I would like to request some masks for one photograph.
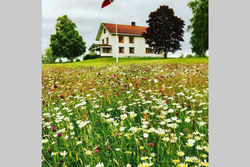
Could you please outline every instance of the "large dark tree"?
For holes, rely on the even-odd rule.
[[[73,61],[73,59],[80,56],[85,53],[86,49],[86,44],[81,37],[76,29],[76,24],[71,21],[66,15],[63,16],[57,18],[56,30],[56,34],[51,35],[50,42],[50,46],[52,49],[54,55],[59,58],[63,57]]]
[[[169,8],[170,7],[163,5],[165,6],[161,6],[155,11],[150,13],[149,18],[147,21],[148,25],[147,32],[143,34],[143,38],[144,37],[147,44],[151,47],[152,47],[153,53],[160,53],[164,52],[164,57],[167,58],[168,53],[171,52],[173,53],[178,50],[182,48],[180,42],[185,40],[183,39],[184,29],[184,25],[185,25],[183,20],[174,15],[174,13],[173,9]]]
[[[208,0],[194,0],[190,2],[189,1],[188,5],[191,9],[193,14],[193,17],[189,20],[191,21],[191,25],[188,26],[188,30],[192,31],[191,32],[191,36],[190,43],[192,46],[192,52],[196,53],[198,56],[203,57],[208,49]]]

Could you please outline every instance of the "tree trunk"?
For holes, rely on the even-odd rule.
[[[164,57],[166,60],[168,52],[166,50],[164,53]]]

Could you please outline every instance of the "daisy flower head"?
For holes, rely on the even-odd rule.
[[[203,165],[206,167],[210,166],[208,165],[210,164],[206,161],[202,163],[204,164]]]
[[[144,133],[143,136],[144,138],[148,138],[149,134],[148,133]]]
[[[47,143],[48,141],[48,139],[44,139],[43,138],[42,143]]]
[[[123,114],[122,116],[121,114],[121,119],[124,120],[127,118],[127,114]]]
[[[191,122],[190,117],[186,117],[185,120],[186,123],[190,123]]]
[[[166,142],[170,141],[169,140],[169,137],[163,137],[162,140]]]
[[[64,157],[68,154],[67,153],[65,150],[64,152],[60,152],[60,155]]]
[[[175,164],[175,165],[179,163],[181,161],[178,159],[174,160],[171,161]]]
[[[148,158],[149,157],[145,156],[140,158],[142,159],[140,160],[144,161],[148,159]]]
[[[85,127],[90,121],[80,121],[79,125],[77,125],[81,128]]]
[[[168,111],[169,113],[173,113],[174,111],[174,109],[169,109]]]
[[[92,155],[92,151],[88,150],[86,150],[85,153],[87,155]]]
[[[118,151],[122,150],[119,148],[114,149],[117,151]]]
[[[152,133],[156,131],[155,130],[154,128],[150,128],[149,131],[150,132]]]
[[[149,167],[153,165],[153,163],[149,162],[151,163],[149,163],[143,162],[145,163],[141,163],[137,166],[140,167]]]
[[[124,131],[125,129],[125,127],[120,127],[119,129],[120,131]]]
[[[151,157],[155,157],[157,155],[155,153],[151,153],[150,155]]]
[[[180,163],[182,164],[178,164],[177,167],[188,167],[188,165],[184,163]]]
[[[58,154],[57,152],[53,152],[52,151],[51,156],[54,156]]]
[[[99,162],[96,166],[97,167],[104,167],[104,164]]]
[[[158,83],[158,80],[156,79],[152,80],[155,82],[153,83]]]
[[[187,146],[192,147],[194,145],[195,141],[194,139],[188,139]]]
[[[193,159],[190,157],[185,157],[185,161],[188,162],[193,162]]]
[[[138,115],[134,112],[131,112],[129,113],[131,118],[133,118],[137,116]]]
[[[185,152],[180,151],[177,151],[177,155],[182,156],[186,155],[183,153]]]

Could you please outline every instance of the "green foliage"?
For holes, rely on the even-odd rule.
[[[205,53],[208,49],[208,0],[194,0],[188,3],[188,5],[192,11],[193,15],[194,16],[190,19],[191,25],[188,26],[188,30],[191,31],[191,36],[190,43],[192,46],[192,52],[196,53],[200,57],[205,57]]]
[[[180,58],[184,58],[184,54],[182,52],[179,57]]]
[[[182,48],[180,42],[185,40],[183,39],[184,29],[184,25],[185,25],[183,20],[174,15],[174,13],[173,9],[169,8],[170,7],[163,5],[165,6],[161,6],[155,11],[150,13],[149,18],[147,22],[149,25],[147,29],[147,32],[142,35],[145,39],[147,44],[151,47],[152,47],[154,53],[160,53],[164,52],[164,57],[167,58],[168,51],[169,52],[176,53],[174,52]]]
[[[196,54],[193,56],[196,58],[201,57],[200,55]],[[203,57],[207,57],[205,55]]]
[[[78,58],[77,57],[76,62],[80,62],[80,59]]]
[[[91,52],[87,54],[83,57],[83,60],[94,59],[99,58],[101,57],[94,52]]]
[[[51,47],[47,47],[49,48],[45,49],[45,53],[43,54],[42,55],[42,63],[45,64],[52,64],[56,62],[54,61],[58,58],[54,55],[53,56],[53,52]]]
[[[186,58],[192,58],[195,57],[191,54],[188,54],[187,53]]]
[[[71,21],[67,16],[68,15],[64,15],[64,16],[57,18],[56,31],[56,33],[51,35],[50,39],[51,43],[50,45],[52,49],[55,56],[59,58],[68,58],[72,63],[73,59],[80,56],[86,52],[86,48],[85,44],[86,44],[81,37],[76,29],[76,24]]]

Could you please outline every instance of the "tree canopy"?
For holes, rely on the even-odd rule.
[[[50,42],[50,46],[52,49],[54,55],[58,58],[66,58],[71,60],[72,62],[74,58],[75,58],[80,56],[86,52],[86,44],[81,37],[76,29],[76,24],[74,23],[69,19],[67,15],[62,16],[57,18],[57,22],[55,27],[56,29],[56,33],[51,35]]]
[[[191,25],[188,26],[188,30],[191,31],[191,37],[190,41],[192,52],[196,53],[199,56],[203,57],[208,49],[208,0],[193,0],[188,3],[189,8],[192,10],[193,15],[194,16],[190,19]]]
[[[164,57],[167,58],[167,54],[170,52],[174,53],[175,52],[180,49],[181,49],[181,45],[180,42],[185,40],[183,39],[184,31],[184,25],[185,25],[183,20],[174,15],[174,13],[173,9],[168,7],[168,6],[163,5],[155,11],[150,13],[149,18],[147,21],[148,25],[147,32],[143,34],[144,39],[145,37],[146,44],[148,44],[152,49],[153,53],[160,53],[164,52]]]

